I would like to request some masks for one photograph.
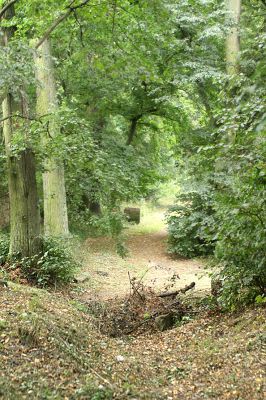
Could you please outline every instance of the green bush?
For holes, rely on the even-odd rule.
[[[0,233],[0,265],[1,265],[5,264],[6,261],[8,256],[9,250],[9,236],[6,234]]]
[[[73,281],[75,273],[79,266],[78,261],[74,258],[72,249],[68,240],[60,238],[43,237],[43,253],[32,258],[24,258],[21,263],[21,267],[24,274],[28,279],[40,286],[45,286],[61,284],[65,284]]]
[[[177,196],[177,201],[175,205],[171,207],[167,215],[168,230],[169,236],[168,242],[169,244],[169,252],[173,254],[179,254],[188,257],[200,256],[209,254],[213,252],[215,242],[214,237],[215,228],[213,202],[210,192],[201,192],[191,191],[187,193],[182,193]]]

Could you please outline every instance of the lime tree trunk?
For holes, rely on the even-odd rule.
[[[227,15],[229,26],[230,26],[226,41],[226,57],[227,71],[230,75],[234,74],[238,72],[239,65],[240,43],[240,39],[239,28],[240,24],[241,4],[241,0],[226,0],[227,11]]]
[[[240,45],[240,27],[241,5],[241,0],[227,0],[227,15],[229,26],[229,30],[226,41],[226,64],[227,74],[234,79],[239,72]],[[234,144],[236,137],[237,130],[238,126],[237,120],[233,120],[231,128],[228,132],[228,137],[229,143]],[[235,105],[234,101],[235,95],[235,88],[233,84],[233,86],[229,85],[229,90],[228,94],[231,99],[232,109]]]
[[[69,233],[68,226],[68,220],[66,196],[63,159],[58,156],[55,156],[51,151],[51,155],[46,158],[44,162],[43,182],[44,204],[44,231],[46,235],[57,236],[67,235]],[[36,54],[35,60],[36,70],[36,76],[38,81],[37,92],[37,112],[39,116],[47,115],[47,131],[43,133],[43,143],[48,155],[52,142],[60,132],[60,127],[57,121],[56,115],[58,110],[58,106],[53,61],[49,41],[45,40],[39,48]]]
[[[29,127],[27,97],[22,87],[20,90],[16,90],[16,95],[15,97],[11,89],[2,102],[3,124],[3,130],[7,162],[8,183],[10,204],[10,256],[29,257],[37,254],[41,251],[40,230],[40,220],[35,169],[35,159],[34,154],[30,147],[28,139]],[[12,151],[12,145],[14,134],[22,135],[23,143],[22,150]],[[7,46],[14,33],[14,28],[5,28],[3,31],[3,45]],[[10,6],[4,17],[11,20],[15,15],[14,6]]]

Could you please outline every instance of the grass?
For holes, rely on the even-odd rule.
[[[165,214],[169,208],[174,204],[175,196],[178,190],[177,184],[173,181],[161,185],[159,191],[157,199],[146,201],[144,200],[134,204],[126,204],[125,206],[135,207],[139,207],[141,211],[141,221],[139,225],[131,225],[127,230],[127,234],[147,234],[162,231],[166,229]]]
[[[164,220],[165,216],[165,210],[159,209],[151,205],[143,203],[144,204],[137,204],[132,206],[139,206],[141,209],[141,221],[139,225],[134,224],[130,225],[126,230],[126,234],[129,235],[139,234],[140,235],[153,233],[162,231],[166,229]]]

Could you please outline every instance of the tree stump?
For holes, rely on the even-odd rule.
[[[124,213],[126,217],[129,222],[133,222],[137,224],[141,223],[140,222],[140,208],[136,208],[128,207],[124,209]]]

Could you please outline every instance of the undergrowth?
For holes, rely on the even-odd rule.
[[[6,235],[1,235],[0,240],[0,258],[2,269],[8,276],[12,280],[16,280],[23,283],[25,280],[38,286],[44,287],[70,283],[74,280],[75,274],[80,266],[80,264],[75,255],[74,246],[78,246],[72,239],[49,237],[42,237],[42,253],[34,256],[21,258],[17,256],[9,257],[9,237]]]

